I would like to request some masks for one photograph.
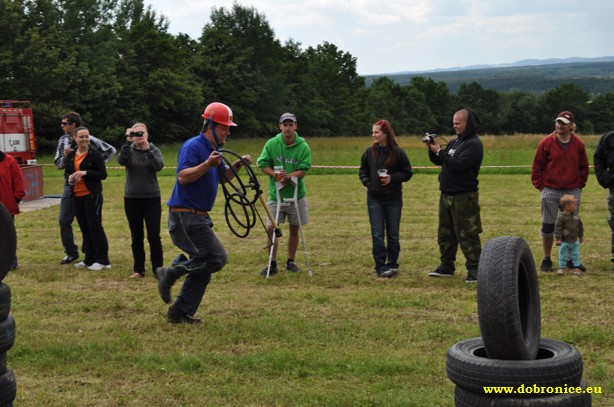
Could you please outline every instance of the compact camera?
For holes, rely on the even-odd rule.
[[[437,134],[433,133],[432,134],[428,133],[426,133],[425,137],[421,141],[427,144],[434,144],[435,140],[435,139],[437,136]]]

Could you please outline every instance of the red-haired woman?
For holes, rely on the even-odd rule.
[[[411,164],[404,150],[398,145],[394,131],[388,120],[381,120],[373,124],[372,131],[373,144],[362,155],[359,173],[360,180],[367,189],[367,204],[371,228],[372,242],[372,252],[375,263],[375,271],[379,277],[389,278],[397,274],[399,266],[398,261],[400,250],[399,236],[401,215],[403,203],[402,194],[402,183],[409,181],[413,174]]]

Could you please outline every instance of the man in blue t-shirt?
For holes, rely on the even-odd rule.
[[[194,318],[211,278],[211,274],[222,269],[228,259],[225,249],[212,230],[213,224],[208,213],[212,208],[216,198],[220,171],[224,172],[226,179],[231,180],[234,176],[233,170],[225,166],[218,149],[222,147],[230,134],[230,127],[234,126],[232,110],[225,104],[214,102],[207,106],[202,116],[205,120],[200,134],[186,141],[182,146],[178,154],[177,181],[169,200],[168,229],[173,243],[189,255],[189,259],[182,253],[172,263],[171,268],[159,267],[156,271],[160,296],[165,303],[171,303],[171,287],[181,276],[186,275],[181,291],[168,311],[168,320],[172,323],[201,323],[200,319]],[[238,159],[233,165],[235,171],[241,169],[242,163]],[[251,165],[251,157],[247,154],[241,158]]]

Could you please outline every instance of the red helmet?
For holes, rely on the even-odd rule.
[[[219,124],[230,126],[238,126],[233,121],[233,113],[231,109],[226,105],[222,103],[218,102],[213,102],[206,107],[202,116],[206,120],[210,120]]]

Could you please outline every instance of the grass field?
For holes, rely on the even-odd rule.
[[[314,276],[309,278],[301,245],[296,259],[303,271],[293,275],[284,272],[266,281],[257,275],[267,261],[264,228],[257,226],[245,240],[231,235],[224,220],[221,194],[212,215],[218,235],[229,252],[229,264],[214,276],[197,315],[205,320],[201,326],[174,326],[165,321],[166,307],[159,298],[152,275],[137,281],[129,279],[132,265],[129,233],[123,209],[124,170],[113,168],[104,184],[105,205],[103,218],[110,245],[111,271],[88,272],[57,264],[63,256],[57,222],[57,207],[17,215],[19,269],[5,278],[13,293],[12,313],[17,322],[17,340],[8,354],[7,366],[15,370],[18,385],[17,406],[453,406],[453,386],[444,372],[447,349],[460,340],[479,336],[475,285],[465,284],[464,258],[459,251],[456,276],[449,279],[428,278],[426,274],[439,263],[436,239],[438,190],[437,170],[425,168],[431,165],[419,137],[399,138],[417,172],[404,189],[400,268],[398,277],[388,280],[375,279],[364,188],[359,182],[356,169],[313,169],[307,180],[310,222],[304,229]],[[610,261],[610,233],[607,224],[606,193],[591,174],[582,198],[582,216],[586,231],[581,257],[589,272],[580,276],[539,273],[542,316],[542,336],[562,340],[577,346],[584,359],[584,377],[590,386],[601,386],[603,394],[592,397],[594,406],[614,406],[614,338],[612,326],[614,275]],[[530,185],[529,167],[540,136],[485,137],[484,169],[479,179],[483,226],[482,243],[496,236],[511,235],[526,238],[538,263],[541,259],[539,192]],[[314,165],[354,166],[370,142],[369,137],[310,139]],[[61,171],[44,166],[44,191],[48,196],[62,193]],[[228,149],[257,157],[265,140],[229,140]],[[165,202],[174,186],[174,171],[168,168],[159,176]],[[165,229],[162,234],[166,263],[178,253]],[[167,166],[175,165],[177,146],[163,146]],[[598,136],[584,137],[591,161]],[[285,240],[283,236],[279,259],[285,262]],[[39,157],[39,163],[50,164],[53,157]],[[518,168],[489,168],[514,165]]]

